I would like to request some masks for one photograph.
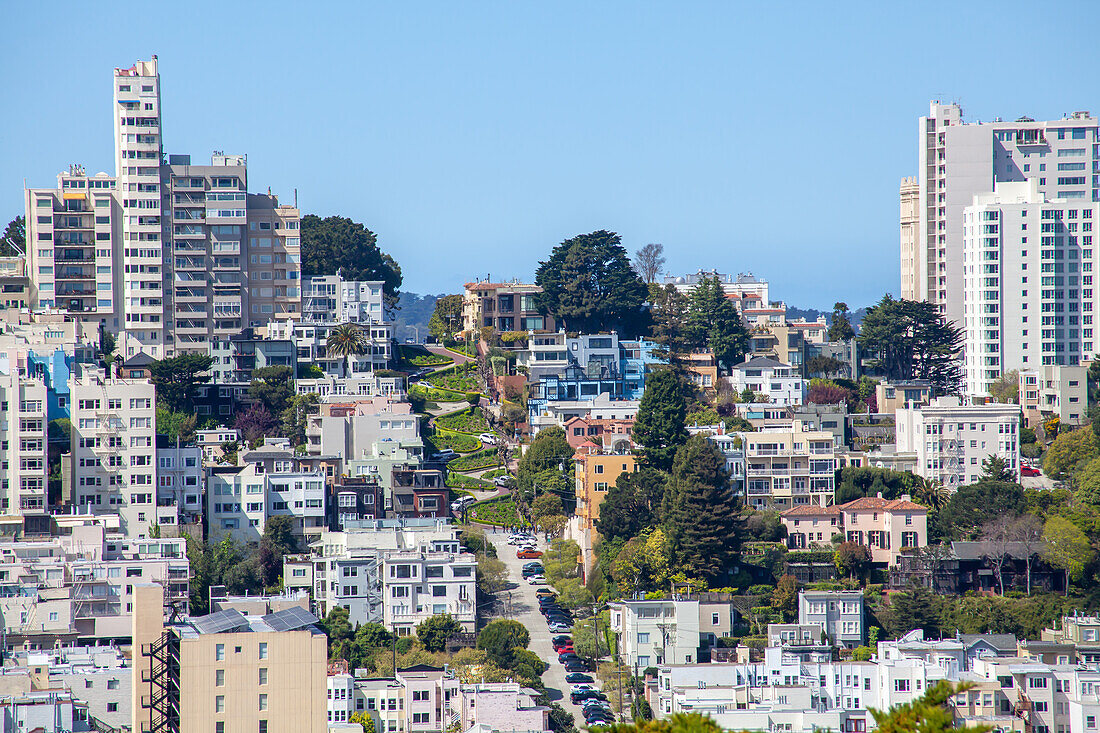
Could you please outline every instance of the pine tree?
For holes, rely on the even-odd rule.
[[[726,297],[719,278],[703,278],[691,292],[688,323],[688,333],[694,346],[711,349],[717,362],[726,370],[741,361],[748,348],[749,335],[733,302]]]
[[[674,566],[690,577],[714,580],[724,577],[739,548],[736,530],[737,503],[729,486],[729,474],[726,469],[724,456],[714,443],[703,436],[693,436],[677,451],[664,500],[665,527]]]
[[[651,373],[648,377],[633,428],[633,439],[640,446],[645,463],[652,467],[667,471],[671,467],[677,448],[685,443],[688,437],[685,427],[686,407],[680,378],[671,370],[663,369]]]

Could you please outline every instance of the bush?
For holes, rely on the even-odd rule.
[[[471,407],[466,409],[436,418],[435,423],[438,427],[457,432],[475,435],[480,433],[487,432],[490,428],[488,421],[480,408]]]
[[[466,401],[466,395],[462,393],[432,388],[427,388],[417,384],[409,387],[409,393],[410,397],[414,397],[435,402],[461,402]]]
[[[498,458],[496,449],[486,449],[462,456],[454,460],[449,463],[449,468],[455,471],[462,472],[476,471],[495,466],[498,462]],[[502,475],[502,472],[506,474],[506,469],[498,469],[496,475]],[[492,478],[495,476],[482,476],[482,478]]]
[[[429,379],[433,387],[464,393],[475,392],[479,389],[476,371],[476,366],[474,362],[467,363],[438,371],[432,374]]]
[[[450,449],[460,453],[469,453],[477,450],[481,444],[476,438],[465,434],[439,430],[437,429],[434,435],[430,437],[430,442],[435,445],[438,450],[446,449]]]
[[[502,526],[525,526],[526,522],[518,514],[514,501],[509,496],[474,504],[471,509],[471,515],[474,520],[481,523]]]
[[[752,595],[769,596],[775,591],[775,585],[759,584],[748,587],[747,595]]]
[[[492,488],[492,484],[481,480],[451,471],[449,471],[446,478],[446,485],[450,488],[464,488],[483,489]]]

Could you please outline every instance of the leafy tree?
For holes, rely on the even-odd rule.
[[[291,444],[297,446],[306,442],[306,430],[308,426],[309,416],[317,414],[320,397],[315,393],[308,393],[301,395],[295,395],[291,397],[281,415],[281,428],[284,436],[290,439]]]
[[[254,442],[260,438],[272,432],[277,423],[275,417],[263,406],[259,404],[252,404],[247,410],[238,414],[235,419],[234,426],[248,442]]]
[[[851,577],[862,576],[872,559],[871,554],[867,547],[853,542],[842,542],[834,552],[834,563],[839,573]]]
[[[281,365],[256,368],[252,373],[252,378],[249,388],[249,397],[263,405],[271,415],[281,415],[285,410],[294,394],[294,372],[289,366]]]
[[[896,638],[916,628],[923,628],[928,638],[940,638],[940,625],[938,603],[938,598],[922,585],[912,585],[907,591],[891,595],[889,612],[886,618],[886,628],[889,634]]]
[[[158,401],[164,403],[171,412],[183,412],[193,410],[193,401],[197,384],[208,381],[209,375],[202,374],[209,371],[214,359],[206,354],[189,353],[178,356],[154,361],[150,366],[150,381],[154,384]]]
[[[0,256],[10,257],[19,255],[26,252],[26,246],[25,237],[26,233],[25,216],[18,216],[9,222],[0,238]]]
[[[158,404],[156,408],[156,429],[159,434],[168,435],[170,442],[178,440],[183,443],[189,442],[194,438],[197,426],[197,414],[193,412],[173,411],[163,404]]]
[[[1058,480],[1062,480],[1083,469],[1088,462],[1100,455],[1095,437],[1089,428],[1080,428],[1069,432],[1064,432],[1055,439],[1044,457],[1043,470],[1046,475]]]
[[[961,370],[956,354],[962,340],[962,331],[942,317],[934,304],[921,301],[895,300],[887,293],[878,304],[869,308],[862,322],[859,340],[861,346],[874,357],[873,362],[891,380],[928,379],[941,392],[955,393],[961,380]]]
[[[1071,579],[1075,580],[1080,579],[1085,568],[1092,560],[1094,553],[1087,537],[1081,529],[1068,519],[1056,516],[1047,519],[1043,532],[1043,540],[1045,544],[1044,559],[1053,566],[1062,569],[1065,574],[1065,580],[1067,591]]]
[[[302,217],[300,226],[302,261],[302,277],[305,281],[314,276],[334,275],[338,272],[347,280],[362,281],[382,281],[388,308],[393,308],[396,304],[402,280],[401,269],[393,258],[379,249],[376,235],[364,226],[345,217],[331,216],[323,219],[312,214]]]
[[[851,398],[851,392],[833,381],[824,379],[811,379],[807,395],[806,402],[814,404],[836,404],[847,403]]]
[[[495,619],[487,624],[478,635],[476,642],[477,648],[485,650],[493,662],[506,668],[510,665],[512,658],[512,649],[517,648],[527,649],[530,639],[530,634],[524,625],[516,621],[507,619]]]
[[[828,340],[832,342],[849,340],[855,336],[855,332],[849,320],[848,315],[849,309],[847,304],[843,302],[836,302],[833,309],[832,320],[827,333]]]
[[[297,551],[297,542],[293,535],[293,525],[289,516],[274,516],[267,519],[264,532],[258,547],[258,560],[264,585],[269,588],[277,585],[282,572],[283,559],[287,555]]]
[[[983,481],[1012,482],[1016,479],[1015,472],[1008,468],[1005,460],[999,456],[992,454],[982,461],[982,472],[978,480]]]
[[[70,419],[62,417],[54,419],[49,421],[47,433],[49,442],[54,443],[69,443],[71,439],[72,428]],[[158,420],[158,430],[160,428]]]
[[[664,531],[658,528],[629,540],[616,554],[611,570],[611,574],[622,594],[631,594],[639,591],[662,590],[667,588],[670,575],[671,551],[668,537]]]
[[[928,479],[917,475],[912,490],[912,495],[914,500],[932,509],[940,509],[949,501],[950,495],[943,483],[937,479]]]
[[[939,513],[939,522],[944,536],[956,539],[969,539],[977,537],[981,528],[1002,515],[1017,517],[1027,509],[1023,488],[1017,484],[1009,482],[982,481],[977,483],[964,486],[958,489]]]
[[[363,729],[363,733],[376,733],[376,728],[373,719],[370,714],[364,711],[354,711],[349,717],[349,723],[359,723]]]
[[[433,652],[440,652],[445,650],[448,639],[462,632],[462,624],[447,613],[434,615],[419,624],[416,630],[417,636],[424,648]]]
[[[955,712],[949,703],[955,694],[969,689],[974,685],[964,683],[957,686],[942,680],[934,683],[927,690],[924,695],[912,701],[895,706],[888,711],[870,709],[879,733],[939,733],[965,728],[967,732],[984,733],[990,730],[990,726],[984,724],[960,726],[955,724]]]
[[[648,377],[633,428],[633,439],[641,448],[641,454],[646,464],[654,468],[666,470],[671,467],[678,448],[686,442],[688,437],[685,427],[686,409],[681,380],[676,373],[668,369],[661,369],[651,373]]]
[[[569,330],[591,333],[613,330],[629,333],[637,322],[641,305],[649,292],[645,284],[632,267],[618,234],[601,230],[567,239],[555,248],[548,260],[540,263],[535,280],[542,290],[535,298],[539,309],[551,315]]]
[[[560,497],[553,493],[547,492],[540,495],[534,499],[531,505],[530,515],[532,520],[536,525],[541,526],[540,523],[544,518],[557,515],[562,515],[564,512],[563,505]]]
[[[328,638],[329,652],[329,659],[343,658],[341,653],[345,651],[344,647],[352,639],[354,631],[349,621],[349,610],[341,606],[334,606],[325,617],[321,620],[319,625]],[[336,654],[333,652],[341,652]]]
[[[507,567],[503,561],[480,553],[477,557],[477,586],[485,594],[493,595],[504,589],[507,585],[509,575]]]
[[[691,290],[688,324],[688,333],[695,346],[707,348],[712,352],[717,363],[724,369],[729,369],[736,363],[741,362],[748,348],[749,337],[740,315],[730,299],[726,297],[718,276],[705,277]]]
[[[1078,501],[1096,507],[1100,507],[1100,457],[1088,461],[1077,475],[1074,482],[1076,486],[1075,497]]]
[[[786,620],[793,619],[797,613],[798,589],[797,579],[793,575],[785,574],[778,581],[772,595],[772,606],[781,612]]]
[[[635,252],[634,265],[636,271],[646,284],[654,283],[666,260],[663,254],[664,249],[663,244],[655,243],[650,243]]]
[[[663,287],[653,286],[654,292],[651,298],[651,337],[658,345],[654,355],[669,362],[675,368],[682,367],[679,356],[690,351],[691,345],[687,327],[690,303],[687,297],[674,286],[670,284]]]
[[[563,475],[571,472],[573,451],[566,438],[564,430],[556,425],[540,430],[519,461],[516,474],[518,487],[524,494],[532,494],[535,486],[535,477],[544,471],[553,470]]]
[[[807,376],[816,374],[820,374],[826,377],[839,373],[845,366],[844,362],[834,358],[822,355],[816,355],[805,361],[805,372]]]
[[[645,529],[658,523],[667,474],[644,465],[638,471],[621,473],[607,493],[600,507],[600,515],[596,522],[597,531],[606,539],[617,539],[628,540],[641,534]]]
[[[455,333],[461,329],[463,322],[462,314],[463,302],[463,296],[458,293],[441,297],[436,302],[435,309],[428,323],[429,332],[439,343],[452,342]]]
[[[779,512],[774,510],[763,510],[751,514],[745,523],[746,534],[755,541],[776,542],[786,538],[787,532]]]
[[[736,555],[738,544],[736,524],[737,504],[729,485],[729,475],[726,469],[724,456],[714,443],[703,436],[692,436],[677,452],[664,498],[664,522],[674,566],[690,577],[716,579],[723,577]]]
[[[990,385],[989,392],[994,401],[998,403],[1015,404],[1018,402],[1019,389],[1019,370],[1012,370],[1003,373]]]
[[[358,324],[345,323],[337,326],[329,332],[326,341],[327,350],[329,354],[343,356],[343,373],[345,377],[349,376],[349,356],[363,354],[367,346],[366,339]]]

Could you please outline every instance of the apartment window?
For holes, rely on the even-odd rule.
[[[259,720],[258,733],[268,733],[268,720],[264,719]]]
[[[223,661],[225,658],[225,644],[216,644],[215,653],[216,661]]]
[[[118,702],[108,702],[107,705],[107,712],[118,712]]]
[[[268,642],[259,642],[259,659],[268,659]]]
[[[266,685],[268,682],[268,668],[259,668],[258,683],[260,685]]]
[[[639,632],[637,635],[637,644],[645,644],[649,643],[649,632]]]
[[[224,712],[224,695],[219,695],[215,697],[215,712],[217,713]]]
[[[268,695],[263,693],[259,695],[259,711],[266,711],[268,708]]]
[[[894,684],[895,692],[910,692],[910,680],[906,679],[896,679]]]
[[[225,669],[217,669],[215,672],[215,685],[219,687],[224,686],[225,682]]]

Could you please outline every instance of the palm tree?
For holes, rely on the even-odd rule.
[[[918,476],[913,487],[913,491],[915,499],[930,508],[937,509],[942,508],[948,501],[950,497],[948,492],[943,484],[937,479],[929,479]]]
[[[366,345],[364,336],[357,324],[345,323],[337,326],[329,332],[326,342],[329,353],[344,357],[344,376],[348,377],[349,359],[350,355],[364,353]]]

